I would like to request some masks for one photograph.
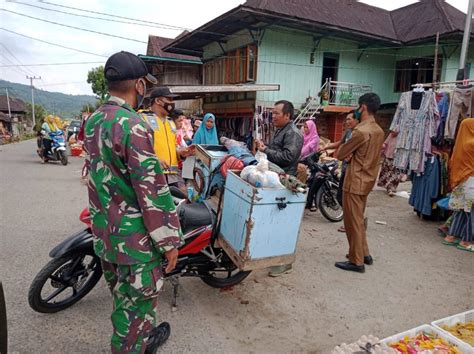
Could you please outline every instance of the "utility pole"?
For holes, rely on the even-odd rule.
[[[34,91],[33,80],[40,79],[41,79],[41,75],[40,77],[32,76],[34,77],[26,76],[26,78],[30,80],[31,91],[32,97],[32,111],[33,127],[35,127],[36,126],[35,113],[34,93]]]
[[[466,71],[465,65],[468,47],[470,36],[471,23],[474,3],[474,0],[469,0],[468,10],[467,12],[464,32],[461,50],[460,61],[459,68],[456,80],[464,80],[468,78],[468,74]]]
[[[6,92],[7,100],[8,111],[10,120],[11,120],[11,109],[10,105],[9,96],[8,88],[5,88]]]

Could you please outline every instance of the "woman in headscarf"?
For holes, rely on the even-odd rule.
[[[42,145],[42,163],[46,163],[46,158],[48,154],[51,149],[52,140],[49,134],[52,132],[55,132],[59,130],[55,123],[55,119],[53,115],[48,115],[44,120],[44,122],[41,127]]]
[[[42,129],[46,131],[49,135],[50,132],[55,132],[59,130],[59,129],[55,122],[55,117],[51,115],[47,115],[49,116],[46,116],[45,121],[42,126]]]
[[[309,120],[304,123],[303,131],[304,135],[304,139],[300,159],[303,159],[309,155],[317,150],[319,143],[320,138],[318,134],[317,128],[315,123],[313,120]]]
[[[449,180],[452,191],[449,203],[449,208],[454,211],[451,224],[449,228],[448,234],[442,243],[449,246],[457,246],[458,249],[471,252],[474,252],[474,156],[474,118],[467,118],[462,121],[457,135],[455,144],[449,165]]]
[[[215,116],[211,113],[206,113],[202,123],[196,132],[193,138],[193,144],[214,145],[219,145],[217,131],[215,124]]]
[[[54,119],[54,123],[58,129],[62,130],[63,128],[64,130],[64,126],[62,121],[59,116],[55,116]]]

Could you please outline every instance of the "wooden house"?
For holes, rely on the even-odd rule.
[[[304,109],[313,98],[321,94],[326,82],[332,81],[328,104],[318,109],[317,121],[319,132],[333,140],[341,137],[343,120],[346,113],[357,106],[357,98],[366,91],[373,91],[380,95],[385,108],[379,115],[379,122],[387,128],[401,92],[409,90],[412,84],[420,82],[450,81],[455,79],[458,69],[461,43],[466,15],[442,0],[424,0],[392,11],[388,11],[353,0],[271,0],[249,0],[243,4],[214,19],[193,31],[182,35],[160,47],[163,53],[192,56],[194,61],[202,61],[202,81],[204,85],[249,83],[262,84],[280,84],[280,90],[217,95],[203,99],[203,111],[211,111],[221,118],[252,118],[255,112],[265,111],[281,98],[292,101],[296,108]],[[474,60],[474,44],[471,36],[466,69],[472,76],[474,68],[470,65]],[[438,47],[435,39],[438,32],[440,37]],[[434,57],[437,46],[438,56]]]
[[[147,55],[139,55],[145,62],[150,73],[156,77],[158,81],[158,85],[163,86],[202,85],[202,63],[201,58],[195,56],[185,55],[165,52],[161,49],[175,40],[174,39],[150,35],[148,40]],[[196,114],[201,113],[202,105],[201,99],[192,99],[188,100],[181,100],[176,102],[176,107],[183,110],[188,114]]]

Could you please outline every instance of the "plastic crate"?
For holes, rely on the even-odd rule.
[[[474,347],[467,343],[463,341],[449,332],[441,328],[442,325],[453,326],[459,323],[464,323],[474,321],[474,310],[470,310],[468,311],[451,316],[432,322],[431,325],[442,332],[449,336],[454,338],[459,341],[460,341],[471,348],[471,352],[474,353]]]
[[[414,328],[391,336],[381,340],[382,343],[386,343],[388,345],[391,343],[397,342],[407,336],[412,337],[416,336],[420,332],[425,332],[431,334],[435,334],[449,343],[457,346],[461,353],[466,354],[472,354],[471,347],[453,336],[449,336],[442,331],[428,324],[425,324]]]

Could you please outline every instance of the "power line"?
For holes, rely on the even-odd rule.
[[[86,83],[86,81],[78,81],[74,82],[70,82],[56,83],[43,84],[42,86],[45,87],[51,86],[55,86],[68,85],[75,84]]]
[[[68,6],[40,0],[40,2],[54,6],[71,9],[84,12],[99,14],[112,17],[125,19],[143,22],[141,23],[129,23],[132,24],[137,24],[148,23],[160,26],[165,26],[171,29],[192,30],[184,27],[173,26],[145,20],[137,20],[132,18],[115,15]],[[335,50],[331,48],[318,48],[318,51],[328,50],[334,52],[368,52],[376,50],[390,50],[402,48],[408,48],[427,47],[431,45],[421,45],[419,46],[388,46],[376,48],[339,49]],[[16,1],[10,0],[10,2],[36,7],[50,11],[60,11],[37,6]],[[296,45],[287,45],[289,46],[314,49],[314,46]],[[400,54],[382,54],[384,55],[391,56],[409,57],[411,56]],[[233,34],[232,35],[228,35],[225,37],[249,36],[245,34]],[[203,33],[222,35],[222,33],[203,31],[199,31]],[[67,12],[60,12],[63,13],[78,16],[80,15]],[[89,17],[95,19],[110,20],[96,17]],[[188,51],[199,53],[201,52],[190,49]],[[449,46],[454,44],[444,44]],[[86,17],[85,15],[81,15]]]
[[[0,27],[0,31],[1,30],[24,37],[30,39],[48,44],[66,49],[72,50],[74,51],[83,53],[102,57],[107,58],[107,56],[83,50],[65,46],[60,44],[55,43],[46,41],[44,40],[29,36],[13,31]]]
[[[18,63],[22,65],[23,64],[9,49],[6,45],[0,42],[0,44],[7,52],[11,57],[15,59]],[[35,75],[35,73],[34,73],[30,70],[28,70],[30,74]]]
[[[424,48],[430,47],[430,45],[420,45],[418,46],[398,46],[400,47],[391,46],[372,48],[339,49],[327,48],[317,48],[318,52],[324,51],[328,51],[341,53],[346,52],[352,52],[359,53],[364,51],[369,54],[373,51],[387,50],[391,50],[403,48],[405,49]],[[81,28],[77,27],[54,22],[8,10],[4,9],[0,9],[1,10],[5,11],[22,16],[50,23],[75,29],[98,34],[133,41],[141,43],[149,43],[147,42],[138,40],[96,31]],[[410,58],[410,55],[386,53],[382,53],[378,52],[377,55],[382,55],[396,57],[401,57]],[[301,45],[292,45],[290,44],[286,46],[305,48],[309,48],[314,49],[314,47]],[[240,56],[221,56],[218,58],[237,58]],[[200,51],[189,49],[190,52],[200,53]],[[14,33],[18,34],[18,33],[1,28],[4,30]],[[49,44],[56,45],[50,42],[42,41]],[[89,54],[97,55],[99,54],[87,52]],[[444,44],[450,46],[456,44]],[[235,35],[230,35],[227,37],[231,37]],[[270,54],[266,56],[274,56]],[[416,55],[411,57],[416,58]],[[75,50],[77,49],[67,48],[70,49]],[[99,56],[105,57],[106,56],[99,55]],[[62,5],[56,5],[59,6],[64,6]],[[27,37],[29,36],[21,35]]]
[[[86,29],[74,26],[64,24],[52,21],[47,20],[40,18],[31,16],[17,12],[5,9],[6,8],[1,8],[0,10],[6,12],[18,15],[19,16],[25,17],[52,24],[78,30],[97,34],[126,40],[140,43],[144,43],[146,44],[149,42],[142,41],[121,36],[115,35],[108,33]]]
[[[44,10],[79,17],[100,20],[110,22],[127,24],[140,26],[145,27],[151,27],[163,29],[178,30],[182,30],[177,28],[169,28],[168,25],[162,25],[148,24],[136,22],[124,21],[111,19],[85,15],[77,14],[69,12],[44,7],[12,0],[6,0],[9,2],[21,5],[27,6]]]
[[[164,24],[146,20],[138,19],[131,18],[117,15],[100,12],[89,10],[73,7],[40,0],[40,2],[46,4],[63,8],[66,8],[84,12],[96,14],[103,15],[111,17],[123,19],[135,21],[143,23],[147,23],[161,26],[165,26],[170,29],[183,30],[193,30],[187,28],[171,25]]]
[[[19,64],[7,65],[0,65],[0,67],[25,67],[44,66],[55,66],[70,65],[74,65],[93,64],[103,64],[103,62],[70,62],[68,63],[50,63],[30,64],[23,64],[17,65]]]
[[[12,69],[16,71],[18,73],[22,75],[28,75],[28,72],[21,68],[22,67],[12,66]],[[0,55],[7,61],[13,65],[15,65],[15,63],[11,60],[2,52],[0,52]]]
[[[263,60],[258,61],[264,63],[284,65],[292,66],[305,67],[319,68],[338,69],[347,69],[363,71],[427,71],[432,71],[434,68],[405,68],[383,67],[360,67],[338,66],[329,66],[314,64],[301,64],[285,62],[277,61]],[[0,67],[4,67],[11,68],[29,66],[57,66],[66,65],[99,64],[104,64],[101,62],[73,62],[69,63],[51,63],[33,64],[19,65],[15,64],[7,65],[0,65]],[[156,74],[162,76],[167,74],[178,73],[183,71],[181,70],[177,70],[175,71],[166,71],[162,73]],[[458,68],[449,68],[449,67],[445,70],[454,70]]]
[[[95,11],[85,9],[62,5],[45,1],[39,0],[39,2],[50,5],[79,11],[88,13],[97,14],[108,16],[113,18],[117,18],[131,20],[136,22],[124,22],[116,20],[111,20],[109,21],[120,23],[125,23],[135,25],[139,25],[147,27],[153,27],[172,30],[187,31],[193,31],[193,29],[189,28],[155,22],[141,19],[137,19]],[[7,0],[7,2],[17,3],[23,5],[37,7],[49,11],[54,11],[59,12],[60,11],[28,4],[13,0]],[[231,34],[233,35],[228,35],[228,37],[247,37],[247,34]],[[202,33],[218,35],[223,35],[216,32],[206,31],[199,31]],[[82,17],[103,20],[110,20],[108,19],[82,15]],[[76,16],[81,16],[81,15],[68,12],[61,12],[62,13],[71,15]]]

